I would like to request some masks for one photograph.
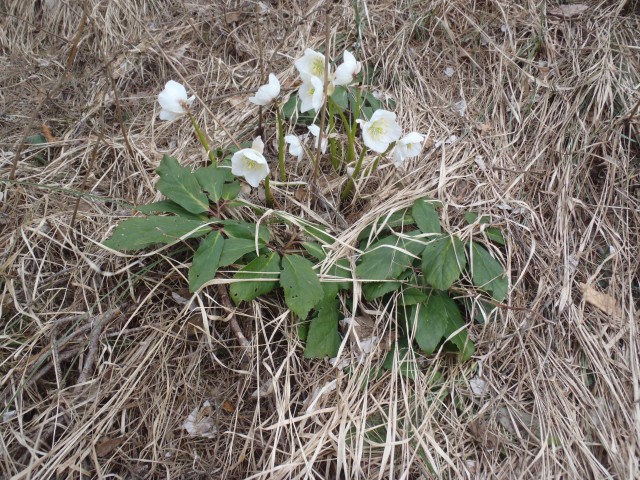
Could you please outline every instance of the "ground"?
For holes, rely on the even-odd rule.
[[[640,478],[640,302],[639,11],[638,0],[577,2],[424,0],[334,0],[325,13],[325,1],[131,0],[68,2],[62,0],[0,1],[0,406],[0,478],[546,478]],[[308,360],[284,307],[276,296],[257,301],[233,311],[251,347],[243,349],[213,288],[192,297],[187,290],[185,259],[161,250],[135,256],[118,255],[99,246],[119,221],[133,214],[133,206],[157,200],[155,171],[164,153],[176,156],[183,165],[203,165],[206,159],[187,121],[160,122],[157,95],[170,78],[181,82],[197,96],[193,112],[217,148],[250,140],[258,125],[258,109],[246,101],[268,72],[279,74],[285,93],[296,90],[293,62],[307,48],[324,49],[327,18],[333,52],[351,49],[365,62],[377,94],[391,104],[404,128],[428,134],[427,149],[398,170],[385,165],[361,186],[358,208],[345,209],[346,226],[335,223],[335,257],[348,256],[360,232],[370,223],[427,195],[442,202],[443,223],[449,232],[467,236],[466,211],[485,213],[503,233],[507,243],[494,251],[509,273],[509,293],[497,316],[484,323],[468,322],[477,350],[464,364],[442,352],[419,359],[423,373],[409,380],[395,367],[378,378],[365,381],[386,355],[383,345],[364,357],[347,338],[339,355],[353,361],[351,370],[336,369],[327,359]],[[297,214],[335,221],[335,212],[314,213],[308,195],[287,196],[285,187],[275,187],[281,207],[298,204]],[[383,302],[358,305],[375,333],[387,331],[391,321]],[[329,204],[346,179],[322,175]],[[190,435],[183,425],[192,415],[207,435]],[[303,180],[309,166],[294,164],[290,168]],[[242,193],[263,202],[262,191]]]

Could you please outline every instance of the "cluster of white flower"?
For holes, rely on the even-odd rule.
[[[331,65],[326,73],[326,60],[324,55],[311,49],[306,49],[303,56],[294,62],[302,80],[298,93],[301,113],[312,110],[319,111],[323,106],[325,99],[325,73],[327,85],[327,95],[332,96],[337,86],[350,86],[361,69],[361,65],[351,52],[345,50],[343,54],[343,62],[332,72]],[[366,147],[375,152],[381,154],[388,152],[390,147],[394,165],[399,167],[406,159],[420,155],[425,138],[421,133],[413,132],[402,138],[402,130],[396,119],[396,114],[387,110],[377,109],[368,121],[357,119],[362,131],[362,138]],[[268,176],[270,171],[268,163],[263,154],[264,145],[261,137],[254,138],[252,147],[239,150],[231,157],[232,174],[244,177],[251,186],[256,187]],[[160,120],[174,120],[187,113],[196,96],[188,97],[184,86],[174,81],[169,81],[158,98],[161,107]],[[281,86],[277,76],[271,73],[267,84],[260,86],[255,95],[249,98],[250,102],[260,106],[268,106],[275,103],[280,94]],[[289,146],[289,153],[300,161],[305,155],[304,139],[294,135],[285,135],[284,140]],[[318,143],[323,154],[327,151],[329,136],[327,132],[320,132],[320,127],[314,124],[307,127],[314,138],[314,148],[318,149]],[[353,173],[353,165],[347,167]]]

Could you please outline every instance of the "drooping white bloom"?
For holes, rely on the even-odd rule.
[[[296,157],[299,162],[304,155],[304,148],[299,138],[295,135],[287,135],[284,137],[284,141],[289,144],[289,154]]]
[[[307,127],[311,134],[315,137],[314,148],[316,149],[318,148],[318,144],[320,133],[320,127],[314,124]],[[326,132],[320,136],[322,137],[320,145],[321,152],[324,154],[326,151],[328,143],[328,138]]]
[[[392,154],[393,162],[396,167],[400,166],[406,159],[414,157],[420,154],[422,150],[425,137],[421,134],[413,131],[401,139],[397,141]]]
[[[239,176],[243,176],[252,187],[258,187],[259,183],[269,174],[269,167],[267,161],[262,153],[264,146],[261,137],[256,137],[253,142],[252,147],[239,150],[232,156],[231,163],[231,170],[234,175]]]
[[[352,82],[354,78],[361,70],[361,63],[357,62],[353,54],[345,50],[343,57],[343,63],[337,67],[333,81],[334,85],[348,85]]]
[[[301,102],[301,112],[303,113],[312,109],[317,111],[322,107],[323,101],[323,81],[317,77],[313,76],[306,79],[301,86],[299,90],[299,95]]]
[[[400,126],[396,121],[396,114],[385,110],[380,109],[375,111],[368,122],[358,119],[357,121],[361,126],[363,134],[363,139],[366,146],[377,153],[384,153],[388,148],[390,144],[396,141],[400,138],[402,131]]]
[[[294,62],[295,67],[299,72],[304,82],[307,82],[312,76],[322,80],[324,79],[325,63],[325,57],[323,54],[307,48],[303,56]]]
[[[260,86],[255,96],[249,98],[249,101],[257,105],[264,106],[270,105],[280,93],[280,83],[277,77],[272,73],[269,76],[269,81],[267,84]]]
[[[176,81],[171,80],[166,83],[164,90],[158,95],[158,99],[161,109],[159,116],[160,120],[174,120],[187,113],[188,110],[195,99],[195,96],[187,97],[187,93],[185,87]]]

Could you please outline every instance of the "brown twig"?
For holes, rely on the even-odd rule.
[[[251,345],[249,341],[245,336],[242,331],[236,317],[233,313],[233,307],[230,299],[227,292],[225,285],[221,284],[217,286],[218,293],[220,297],[225,308],[229,310],[231,315],[230,324],[232,330],[235,334],[240,344],[244,349],[248,351]]]
[[[100,337],[105,327],[112,319],[120,314],[121,310],[117,307],[108,310],[102,314],[95,317],[91,324],[91,331],[89,339],[89,350],[86,356],[84,366],[77,380],[77,385],[83,384],[87,379],[93,368],[97,355]]]

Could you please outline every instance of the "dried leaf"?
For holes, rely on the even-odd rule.
[[[580,282],[579,287],[581,292],[586,302],[602,311],[608,315],[612,316],[621,317],[622,315],[622,310],[613,297],[598,291],[591,286]]]
[[[565,19],[577,17],[589,9],[589,6],[582,4],[565,4],[549,9],[548,12],[549,15],[557,16]]]
[[[126,438],[122,436],[114,438],[110,437],[105,437],[97,443],[95,447],[97,457],[104,457],[108,455],[125,442]]]
[[[183,426],[187,431],[190,436],[199,436],[209,438],[214,438],[218,432],[218,428],[215,424],[212,415],[213,411],[209,401],[205,401],[200,409],[196,408],[189,415]]]

